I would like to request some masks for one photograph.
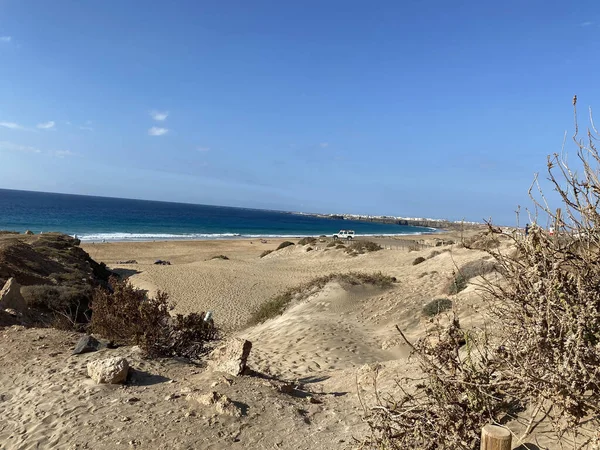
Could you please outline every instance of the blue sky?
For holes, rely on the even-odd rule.
[[[599,105],[597,52],[600,41],[600,4],[593,1],[352,1],[161,1],[0,0],[0,188],[21,189],[301,211],[384,214],[478,220],[491,217],[499,223],[513,224],[516,204],[527,205],[527,190],[535,172],[545,170],[546,155],[560,150],[565,130],[573,131],[571,99],[577,93],[580,107]]]

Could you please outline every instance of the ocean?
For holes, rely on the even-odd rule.
[[[322,218],[285,212],[227,207],[88,196],[9,190],[0,189],[0,230],[24,231],[30,230],[35,233],[55,231],[75,236],[84,241],[143,241],[162,240],[256,238],[294,237],[330,235],[343,229],[352,229],[359,235],[384,235],[417,234],[434,231],[435,229],[348,220]]]

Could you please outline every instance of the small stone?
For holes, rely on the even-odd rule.
[[[236,417],[241,417],[242,413],[241,409],[236,405],[226,396],[222,394],[219,398],[215,405],[217,413],[231,416]]]
[[[202,395],[196,396],[194,398],[197,402],[203,405],[210,405],[214,404],[218,401],[220,397],[218,393],[214,391]]]

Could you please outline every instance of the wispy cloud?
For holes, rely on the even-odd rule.
[[[329,145],[329,143],[327,142],[323,142],[319,144],[321,148],[327,148]]]
[[[47,122],[38,124],[37,127],[37,128],[42,129],[51,129],[55,126],[55,122],[53,121],[49,121]]]
[[[165,128],[155,127],[153,127],[148,130],[148,134],[151,136],[161,136],[167,134],[169,130]]]
[[[151,111],[150,114],[153,119],[157,121],[162,121],[166,120],[169,114],[169,112],[167,111],[159,111],[153,110],[155,111]]]
[[[57,157],[59,158],[63,158],[73,156],[77,155],[76,154],[68,150],[59,150],[52,153]]]
[[[206,152],[210,151],[210,148],[206,147],[198,147],[196,150],[199,152],[203,153]]]
[[[12,40],[12,36],[0,36],[0,42],[5,43],[10,43]]]
[[[9,142],[3,141],[5,142],[0,142],[0,150],[11,151],[23,152],[30,153],[41,153],[41,150],[31,146],[26,146]]]
[[[0,122],[0,127],[9,128],[7,129],[21,130],[25,129],[24,127],[16,123],[12,122]]]
[[[87,131],[93,131],[93,128],[88,126],[80,126],[79,129]]]
[[[593,22],[589,21],[585,21],[587,22],[583,22],[579,25],[582,27],[587,27],[593,25]]]

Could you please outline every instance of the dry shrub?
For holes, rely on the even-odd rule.
[[[337,244],[333,241],[332,241],[328,243],[326,247],[335,247],[336,245]]]
[[[268,255],[274,251],[272,250],[266,250],[261,253],[260,258],[262,258]]]
[[[427,259],[431,259],[445,252],[449,252],[452,250],[448,248],[445,248],[441,250],[434,250],[428,255]]]
[[[521,408],[512,396],[506,394],[496,379],[498,361],[490,357],[486,336],[473,332],[462,331],[456,318],[445,332],[438,332],[434,339],[423,339],[413,344],[398,330],[417,358],[424,376],[417,385],[411,378],[402,378],[396,383],[403,393],[400,399],[377,394],[377,404],[372,406],[367,415],[367,420],[372,432],[363,444],[372,448],[391,449],[435,450],[446,449],[472,450],[479,447],[480,428],[491,421],[504,424],[510,415]]]
[[[204,313],[172,316],[168,313],[174,308],[168,301],[168,294],[158,291],[156,298],[147,298],[145,292],[134,288],[130,283],[112,278],[110,282],[111,292],[101,289],[96,289],[93,296],[92,307],[91,331],[100,335],[116,343],[128,345],[139,345],[148,356],[155,357],[178,356],[197,358],[205,352],[205,342],[216,339],[216,329],[211,321],[204,321]]]
[[[353,286],[367,284],[373,285],[383,289],[390,287],[397,280],[393,277],[390,277],[379,272],[372,273],[352,272],[347,273],[334,273],[324,276],[316,278],[308,282],[289,289],[267,301],[261,305],[253,312],[247,325],[255,325],[282,314],[292,301],[304,299],[317,292],[330,282],[335,281]]]
[[[291,246],[296,245],[292,242],[288,241],[284,241],[278,246],[276,250],[278,250]]]
[[[21,292],[28,307],[36,311],[36,319],[43,324],[61,329],[77,329],[84,324],[88,322],[91,314],[89,307],[89,303],[93,289],[88,285],[32,285],[22,287]]]
[[[349,253],[362,254],[370,252],[378,251],[383,249],[383,247],[376,243],[371,241],[354,241],[347,247],[346,252]]]
[[[315,244],[317,241],[317,239],[313,237],[306,237],[299,240],[298,245],[300,245]]]
[[[522,423],[523,435],[521,441],[542,422],[553,427],[553,448],[597,449],[600,442],[600,250],[600,156],[595,146],[597,135],[588,129],[589,140],[585,145],[574,136],[578,159],[570,167],[563,155],[548,156],[548,178],[561,203],[559,210],[551,208],[536,178],[529,192],[535,207],[534,220],[528,237],[515,233],[507,234],[489,224],[485,248],[493,258],[502,279],[483,280],[482,287],[489,302],[490,323],[485,326],[495,334],[462,332],[467,349],[459,351],[458,324],[453,322],[447,335],[436,340],[427,338],[414,344],[413,351],[426,377],[424,383],[409,389],[409,380],[398,385],[406,390],[403,398],[387,402],[381,400],[369,410],[368,419],[373,433],[367,442],[379,448],[428,449],[472,449],[478,447],[480,426],[490,422],[507,423],[512,420]],[[541,218],[548,219],[555,231],[554,236],[535,224]],[[537,185],[538,195],[531,194]],[[495,245],[504,241],[512,245]]]
[[[424,257],[417,257],[412,263],[412,265],[416,265],[420,264],[426,260]]]
[[[468,285],[469,280],[478,276],[484,276],[498,269],[498,264],[494,261],[490,261],[483,259],[468,262],[455,271],[446,289],[447,293],[450,295],[454,295],[465,289]]]
[[[452,308],[453,303],[450,299],[444,298],[439,298],[433,300],[423,307],[423,314],[427,317],[433,317],[439,314]]]
[[[335,245],[335,249],[346,249],[346,246],[343,244],[337,244],[339,245]]]
[[[483,231],[467,238],[463,239],[462,244],[463,248],[472,249],[487,251],[498,248],[501,242],[501,238],[497,234],[487,231]]]

